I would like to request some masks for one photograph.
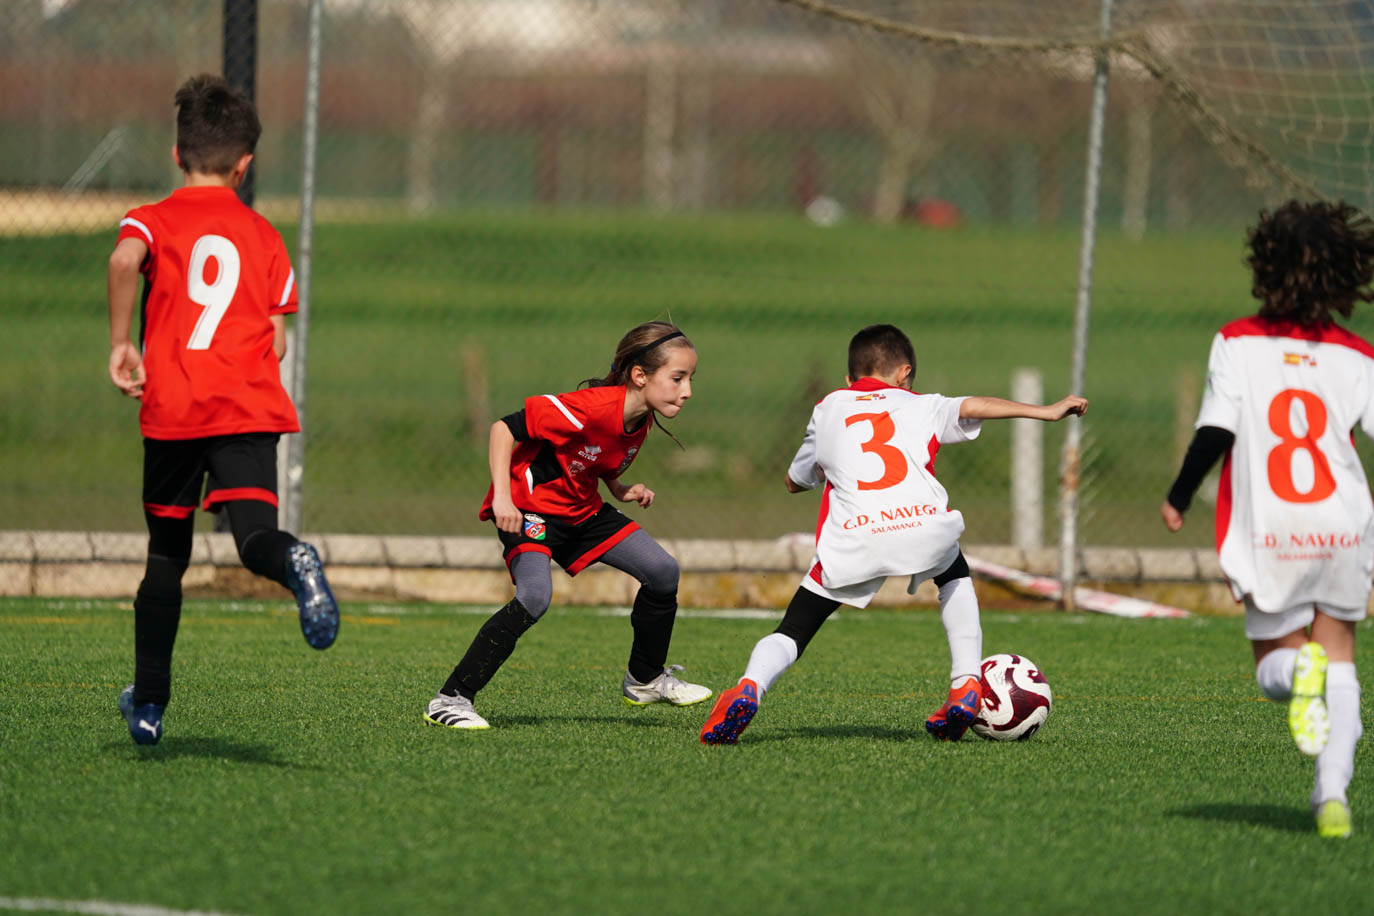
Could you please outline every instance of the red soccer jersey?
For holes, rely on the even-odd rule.
[[[589,388],[557,395],[536,395],[525,400],[524,414],[529,440],[517,443],[511,461],[511,490],[513,503],[520,510],[559,517],[578,524],[597,512],[604,504],[597,485],[602,478],[616,479],[630,466],[649,431],[651,420],[647,415],[634,432],[624,431],[624,385]],[[478,517],[484,520],[493,518],[492,506],[493,490],[489,488]]]
[[[132,209],[120,222],[119,239],[139,238],[150,247],[141,269],[145,276],[142,323],[142,349],[146,377],[139,420],[142,433],[147,438],[177,440],[251,432],[294,432],[300,429],[294,407],[281,383],[270,317],[298,310],[294,275],[283,240],[270,223],[240,201],[234,190],[226,187],[183,187],[159,203]]]

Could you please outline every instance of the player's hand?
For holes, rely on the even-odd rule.
[[[1069,415],[1083,416],[1087,410],[1089,402],[1084,397],[1070,395],[1051,405],[1047,406],[1050,421],[1058,421]]]
[[[1171,532],[1177,532],[1184,526],[1184,516],[1166,500],[1161,507],[1161,515],[1166,526]]]
[[[637,502],[643,509],[651,506],[655,498],[655,493],[642,483],[638,483],[617,494],[617,498],[624,502]]]
[[[134,344],[126,342],[112,346],[108,367],[109,375],[113,384],[126,395],[141,400],[146,377],[141,355]]]
[[[498,529],[510,533],[520,533],[523,518],[522,513],[516,508],[509,497],[493,497],[492,511]]]

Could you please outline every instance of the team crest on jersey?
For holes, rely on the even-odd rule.
[[[524,513],[524,535],[532,540],[541,541],[545,539],[547,530],[545,520],[541,517],[532,513]]]
[[[1308,354],[1303,354],[1288,352],[1283,353],[1284,364],[1289,365],[1305,365],[1309,367],[1315,368],[1317,364],[1316,358]]]
[[[625,457],[617,469],[617,473],[623,472],[630,464],[637,453],[638,449],[638,446],[634,446],[627,451]]]
[[[568,468],[570,476],[574,476],[586,470],[586,466],[579,461],[573,460],[569,462]]]
[[[595,445],[585,445],[580,449],[578,453],[581,458],[585,459],[589,462],[595,462],[602,451],[602,447]]]
[[[876,392],[855,396],[854,401],[873,401],[887,399],[883,393]]]

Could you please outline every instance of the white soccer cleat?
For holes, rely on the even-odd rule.
[[[460,695],[452,697],[440,693],[429,702],[423,719],[429,724],[456,729],[489,729],[489,723],[475,711],[472,701]]]
[[[705,686],[685,682],[675,676],[674,672],[684,670],[682,665],[669,665],[654,679],[646,683],[639,682],[627,671],[621,687],[626,704],[633,706],[642,706],[660,702],[668,702],[675,706],[690,706],[704,701],[713,695],[713,691]]]

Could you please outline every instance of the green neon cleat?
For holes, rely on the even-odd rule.
[[[1292,694],[1288,710],[1288,720],[1290,731],[1299,750],[1308,756],[1316,756],[1326,747],[1330,729],[1328,713],[1324,697],[1327,666],[1327,656],[1323,646],[1314,642],[1308,642],[1299,649],[1295,665]]]
[[[1316,814],[1316,823],[1319,836],[1326,838],[1350,838],[1352,831],[1352,822],[1350,809],[1343,801],[1332,799],[1320,804]]]

